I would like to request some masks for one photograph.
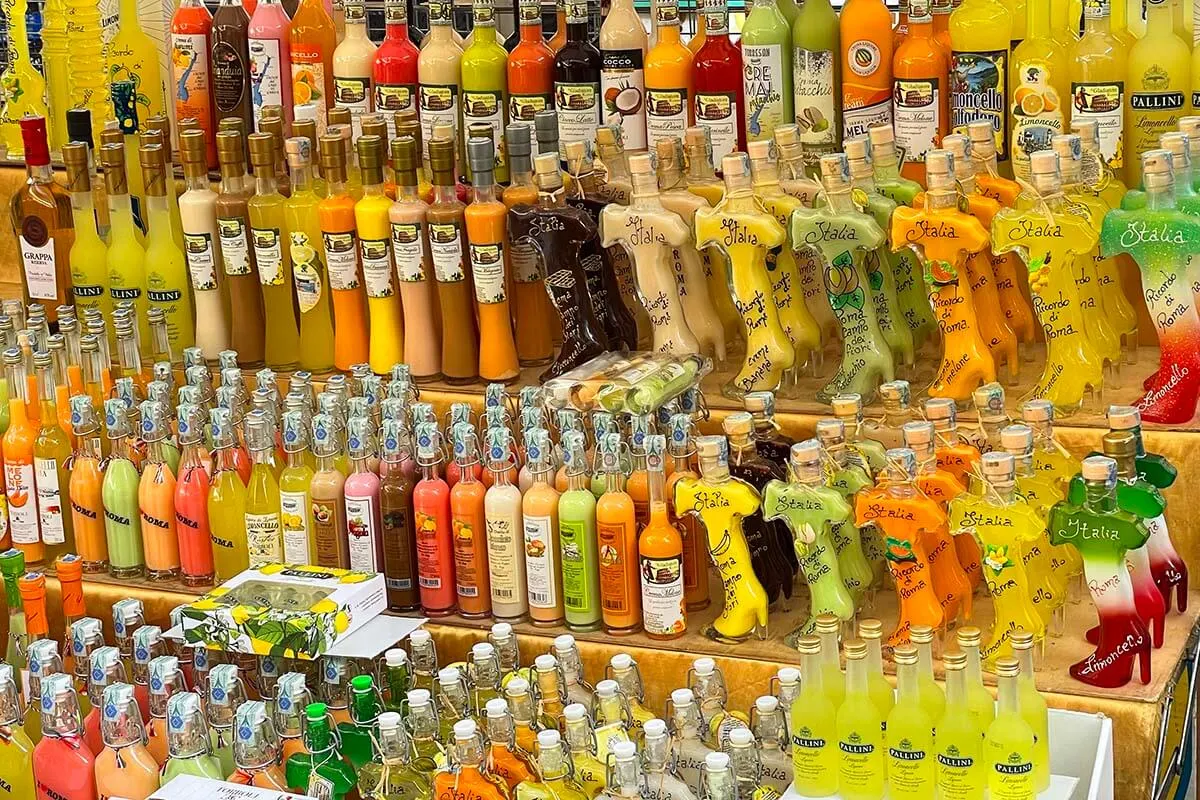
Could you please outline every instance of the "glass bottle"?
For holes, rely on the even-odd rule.
[[[246,516],[247,490],[235,463],[236,437],[229,409],[217,408],[210,411],[210,425],[214,454],[214,470],[207,501],[207,508],[213,544],[215,579],[219,584],[248,568]]]
[[[273,718],[276,730],[280,738],[280,759],[284,766],[294,753],[305,752],[305,746],[302,735],[304,708],[312,696],[306,685],[306,676],[302,673],[290,672],[279,676],[276,682],[274,699],[274,713]]]
[[[163,766],[162,779],[167,781],[181,774],[185,774],[217,780],[225,780],[228,776],[217,757],[212,754],[210,740],[199,694],[192,692],[178,692],[167,701],[167,734],[169,757]]]
[[[535,757],[540,781],[531,781],[525,785],[532,795],[556,798],[563,800],[583,800],[594,796],[576,776],[574,760],[558,730],[554,729],[538,731],[536,742]]]
[[[968,705],[967,670],[967,654],[961,651],[946,652],[942,659],[946,677],[946,710],[935,726],[935,746],[937,761],[936,786],[937,794],[951,800],[982,800],[986,778],[983,768],[983,730]]]
[[[483,498],[488,548],[488,565],[492,612],[496,618],[516,621],[525,617],[529,609],[524,528],[521,512],[522,500],[520,491],[510,480],[510,467],[515,458],[510,432],[505,428],[489,429],[487,443],[488,469],[493,481]]]
[[[147,308],[145,254],[141,231],[134,221],[127,179],[126,149],[120,144],[106,144],[101,147],[101,161],[104,167],[105,183],[109,201],[111,230],[107,258],[110,293],[114,306],[120,302],[131,301],[134,305],[139,339],[149,345],[150,339],[146,313]]]
[[[15,674],[13,665],[0,662],[0,755],[0,776],[10,788],[10,794],[15,798],[31,798],[35,796],[35,791],[32,768],[32,755],[35,744],[22,725],[21,701],[17,683],[19,676]],[[37,732],[40,741],[41,731],[40,723]],[[40,706],[40,696],[34,701]]]
[[[1125,108],[1125,127],[1124,156],[1125,184],[1131,188],[1145,183],[1143,159],[1146,153],[1158,149],[1160,132],[1176,129],[1181,115],[1185,111],[1190,88],[1190,63],[1187,43],[1173,30],[1174,3],[1158,0],[1148,4],[1145,10],[1145,33],[1129,50],[1124,79],[1129,98]]]
[[[667,707],[671,737],[671,748],[674,758],[674,774],[693,792],[700,796],[702,776],[706,759],[713,751],[702,741],[701,734],[704,723],[696,703],[696,697],[690,689],[681,688],[672,691]]]
[[[380,513],[380,479],[370,466],[368,460],[375,450],[368,417],[352,417],[348,424],[348,451],[352,464],[352,472],[346,479],[344,490],[346,510],[347,530],[349,534],[349,561],[351,569],[368,572],[379,572],[384,566],[384,546]]]
[[[297,105],[314,104],[318,134],[323,134],[326,126],[326,112],[333,107],[335,92],[332,59],[337,40],[334,24],[326,5],[320,0],[301,0],[292,16],[288,32],[291,72],[292,100]]]
[[[407,697],[409,712],[406,722],[412,743],[411,748],[415,756],[414,767],[426,774],[446,764],[446,755],[440,740],[440,725],[435,707],[431,700],[429,689],[414,689],[409,691]]]
[[[146,670],[148,678],[148,704],[149,716],[146,728],[147,747],[153,759],[160,765],[165,765],[170,755],[169,742],[170,737],[167,710],[171,697],[186,690],[185,679],[177,657],[170,655],[158,655],[150,661]]]
[[[934,790],[935,780],[934,741],[934,721],[922,701],[918,676],[919,671],[917,648],[909,643],[895,648],[893,659],[897,665],[898,687],[896,703],[887,719],[887,775],[890,797],[928,798]]]
[[[591,43],[588,31],[588,11],[586,3],[576,0],[566,0],[566,38],[561,48],[556,51],[554,66],[554,90],[558,112],[558,126],[559,138],[561,142],[593,141],[602,116],[601,75],[602,61],[600,51]],[[560,156],[565,166],[566,161],[563,152]]]
[[[563,593],[567,624],[570,629],[578,631],[594,630],[601,625],[599,566],[596,533],[596,501],[590,490],[582,433],[572,431],[565,434],[563,443],[564,461],[569,481],[567,490],[559,498],[557,511],[563,578]]]
[[[457,199],[454,188],[454,144],[452,140],[440,139],[428,143],[435,199],[426,215],[430,248],[438,290],[442,320],[461,321],[455,335],[443,335],[442,340],[442,373],[447,382],[455,384],[473,382],[479,374],[479,342],[474,322],[469,283],[466,278],[471,263],[463,204]]]
[[[391,798],[429,798],[432,789],[429,775],[420,771],[413,762],[410,754],[411,742],[398,712],[383,712],[378,717],[377,747],[373,760],[360,768],[358,774],[358,791],[363,796]]]
[[[839,776],[839,756],[835,743],[837,732],[837,708],[823,688],[824,671],[821,667],[821,640],[812,634],[800,637],[796,646],[800,653],[804,679],[801,685],[800,693],[791,709],[789,723],[791,738],[792,765],[796,789],[804,795],[816,797],[826,796],[837,791]]]
[[[411,472],[404,466],[412,461],[411,444],[402,421],[384,418],[381,432],[381,460],[386,469],[380,481],[379,498],[383,547],[383,562],[390,609],[401,610],[416,608],[419,604],[419,575],[415,517],[412,511],[412,500],[415,486]]]
[[[1021,672],[1017,680],[1018,688],[1018,705],[1020,714],[1034,732],[1034,765],[1035,787],[1038,791],[1045,791],[1050,781],[1050,761],[1047,704],[1036,687],[1034,672],[1033,635],[1026,631],[1017,631],[1012,638],[1013,651]]]
[[[694,119],[710,131],[712,158],[719,163],[727,154],[746,149],[746,103],[742,90],[742,52],[729,39],[728,3],[718,0],[710,0],[700,6],[700,29],[687,46],[694,52],[691,81],[694,92]],[[697,38],[703,38],[703,44],[692,46]]]
[[[236,709],[235,724],[237,732],[233,744],[235,769],[228,779],[230,783],[246,785],[277,791],[288,791],[280,758],[279,739],[265,704],[260,701],[247,701]]]
[[[366,136],[358,138],[357,145],[364,195],[355,205],[354,213],[359,241],[371,332],[368,359],[375,374],[384,374],[403,357],[403,330],[398,297],[394,283],[388,213],[392,203],[383,192],[383,173],[385,158],[382,141],[377,136]]]
[[[451,528],[450,488],[439,474],[438,465],[441,461],[440,438],[435,423],[420,423],[415,428],[416,459],[422,475],[413,490],[413,503],[417,541],[416,547],[421,605],[427,614],[451,614],[456,608],[457,597]]]
[[[202,2],[187,0],[176,9],[170,21],[170,56],[173,90],[167,97],[173,96],[176,120],[195,119],[197,128],[202,131],[208,144],[207,157],[210,166],[216,163],[215,138],[217,127],[213,113],[214,65],[212,59],[212,15]]]
[[[222,663],[212,666],[207,677],[205,714],[209,729],[212,753],[219,759],[223,774],[230,775],[235,772],[234,751],[234,741],[239,736],[235,719],[236,709],[247,701],[247,688],[239,673],[239,667],[235,664]]]
[[[606,477],[606,490],[595,506],[596,529],[600,550],[607,554],[600,566],[600,602],[605,629],[610,634],[622,634],[636,631],[641,624],[640,597],[637,588],[637,527],[634,514],[634,502],[624,488],[624,477],[619,464],[620,435],[615,432],[604,436],[598,447],[602,471]]]
[[[284,208],[285,200],[278,190],[275,174],[275,149],[272,137],[267,134],[251,134],[249,140],[251,162],[255,172],[255,194],[247,203],[251,237],[262,294],[266,328],[272,332],[266,343],[265,362],[273,369],[290,368],[299,362],[299,336],[290,288],[293,273],[289,247],[284,247],[289,238]]]
[[[96,309],[106,316],[111,314],[112,306],[105,266],[107,262],[107,245],[97,228],[97,213],[99,209],[95,203],[95,195],[101,188],[92,166],[90,148],[82,142],[71,142],[63,146],[63,159],[67,167],[67,188],[71,198],[73,226],[75,231],[75,240],[70,247],[69,261],[73,298],[78,311],[84,312],[88,309]],[[107,223],[107,204],[103,213]]]
[[[672,748],[672,743],[665,721],[655,718],[649,718],[644,724],[644,740],[641,750],[643,771],[645,776],[644,790],[649,800],[695,800],[695,792],[675,774],[675,758]]]
[[[311,703],[306,710],[305,742],[308,752],[293,754],[285,764],[288,787],[306,786],[328,786],[332,797],[339,800],[354,791],[357,781],[354,769],[342,758],[338,741],[331,730],[327,715],[327,707],[322,703]]]
[[[63,504],[62,489],[68,485],[69,478],[68,465],[71,455],[70,435],[60,427],[55,405],[55,383],[52,358],[47,351],[34,354],[33,361],[37,376],[41,425],[33,444],[33,473],[37,489],[36,500],[38,522],[40,529],[43,558],[50,561],[65,553],[75,552],[75,541],[72,517],[62,513]]]
[[[866,671],[866,644],[860,640],[847,641],[844,649],[847,660],[846,698],[837,711],[836,728],[838,747],[842,754],[839,767],[839,792],[846,797],[879,799],[883,797],[885,785],[885,759],[883,736],[883,718],[868,691]]]
[[[325,201],[316,193],[312,170],[312,145],[306,137],[293,137],[285,141],[290,177],[291,194],[284,204],[284,215],[287,227],[297,306],[299,310],[299,364],[302,369],[317,372],[327,371],[335,365],[335,335],[330,296],[330,277],[321,257],[324,252],[319,213],[320,204]]]
[[[265,333],[261,290],[256,274],[247,203],[253,192],[253,184],[245,175],[244,138],[233,131],[223,131],[217,135],[217,148],[221,173],[221,187],[215,203],[216,222],[222,271],[228,287],[230,307],[230,340],[238,343],[238,364],[244,368],[262,365],[265,345]]]
[[[374,91],[374,109],[391,114],[398,112],[415,112],[417,95],[417,64],[420,52],[411,38],[407,10],[407,3],[402,0],[392,0],[384,5],[385,25],[385,37],[376,54],[372,70],[372,80]]]
[[[177,481],[167,461],[165,446],[170,430],[166,403],[147,401],[141,405],[141,424],[142,438],[146,445],[146,457],[137,490],[138,505],[141,522],[143,552],[145,557],[147,577],[151,580],[170,580],[179,576],[180,556],[178,526],[174,510]]]
[[[647,463],[649,490],[649,521],[639,534],[638,545],[641,592],[642,624],[649,638],[657,640],[679,638],[687,628],[685,595],[683,541],[681,533],[669,518],[665,495],[664,460],[666,445],[665,437],[657,435],[647,438]]]
[[[26,166],[26,181],[12,195],[10,202],[11,223],[17,238],[21,261],[22,297],[26,303],[44,301],[50,306],[49,321],[57,320],[55,308],[70,301],[72,278],[70,267],[70,253],[75,240],[70,193],[53,178],[44,116],[19,118]],[[7,115],[15,114],[15,99],[20,97],[21,87],[11,85],[5,111]],[[41,97],[34,85],[29,87],[32,99]],[[18,150],[9,144],[9,153]]]
[[[358,770],[371,761],[373,756],[373,739],[377,738],[376,720],[381,710],[379,700],[380,696],[371,675],[357,675],[350,680],[349,721],[342,721],[338,723],[337,731],[346,759],[354,769]]]
[[[573,770],[573,778],[585,793],[593,797],[604,791],[607,785],[606,765],[597,756],[597,747],[596,736],[586,708],[581,703],[572,703],[563,708],[563,724],[565,740],[569,752]]]
[[[1005,657],[997,660],[998,700],[996,717],[987,729],[983,755],[989,797],[995,800],[1006,800],[1034,796],[1037,791],[1035,734],[1020,714],[1018,682],[1021,670],[1017,658]]]
[[[1069,61],[1072,105],[1070,111],[1071,121],[1095,122],[1098,126],[1099,153],[1107,167],[1118,177],[1124,177],[1124,138],[1125,118],[1123,104],[1114,101],[1124,90],[1128,49],[1125,43],[1116,33],[1110,14],[1113,10],[1108,0],[1084,4],[1083,35],[1071,48]],[[1124,9],[1119,2],[1115,6]]]
[[[158,789],[159,781],[159,766],[145,746],[142,718],[134,697],[134,687],[122,682],[105,687],[101,726],[104,749],[96,755],[95,764],[96,791],[104,796],[120,796],[138,800],[143,800]]]
[[[41,689],[42,721],[42,738],[32,750],[32,778],[42,793],[87,800],[97,800],[96,767],[95,757],[82,738],[83,730],[80,720],[78,701],[70,677],[60,673],[43,679]]]
[[[124,400],[113,398],[105,402],[105,425],[111,445],[111,455],[105,466],[102,488],[106,534],[109,556],[109,573],[115,577],[131,577],[144,573],[144,554],[138,498],[139,478],[136,467],[130,458],[129,439],[132,433]],[[8,483],[10,488],[13,484],[11,473]]]
[[[1003,79],[1007,69],[1014,26],[1013,16],[1003,0],[965,0],[949,17],[949,32],[951,44],[949,85],[951,122],[952,127],[959,128],[976,121],[991,122],[999,166],[1006,174],[1010,175],[1007,115],[1008,87]],[[998,80],[978,91],[967,78],[974,70],[996,74]]]
[[[773,0],[755,0],[742,26],[743,91],[746,102],[747,119],[746,126],[747,140],[772,139],[776,125],[789,124],[794,120],[792,30],[787,19]]]
[[[441,328],[438,324],[432,259],[430,251],[427,215],[430,206],[418,195],[417,169],[420,163],[419,143],[411,137],[403,135],[391,142],[391,153],[397,191],[396,201],[389,210],[392,243],[395,255],[404,320],[403,326],[408,335],[404,339],[404,362],[411,367],[414,379],[420,382],[437,379],[441,374]]]

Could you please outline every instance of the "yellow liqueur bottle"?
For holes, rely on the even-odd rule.
[[[897,700],[887,719],[887,773],[889,797],[893,800],[922,800],[932,795],[935,783],[934,732],[935,720],[921,701],[918,673],[919,669],[917,647],[911,644],[902,644],[895,648],[893,658],[897,672]]]
[[[134,222],[125,166],[126,150],[124,144],[104,144],[101,149],[101,160],[104,167],[104,176],[110,209],[110,240],[107,252],[107,267],[110,296],[113,305],[124,302],[132,302],[135,311],[139,340],[149,346],[150,338],[147,313],[145,250],[139,239],[140,232]]]
[[[867,683],[866,664],[867,647],[861,639],[847,641],[844,649],[847,661],[846,698],[837,712],[836,731],[840,758],[838,793],[846,800],[881,800],[885,794],[884,719],[870,697]]]
[[[935,730],[935,749],[937,762],[936,783],[936,796],[942,800],[982,800],[986,781],[982,763],[983,733],[975,716],[970,712],[967,702],[966,675],[967,655],[960,650],[943,655],[943,665],[946,677],[946,709]]]
[[[91,170],[89,163],[88,145],[81,142],[73,142],[63,146],[63,158],[67,168],[67,187],[71,196],[75,235],[69,257],[72,286],[77,313],[83,314],[94,308],[107,318],[111,312],[112,306],[106,269],[107,259],[107,246],[97,231]]]
[[[1141,155],[1157,147],[1162,134],[1177,129],[1180,117],[1187,111],[1187,93],[1191,91],[1191,57],[1188,45],[1174,32],[1172,8],[1177,4],[1176,0],[1145,0],[1146,32],[1130,50],[1126,69],[1125,90],[1128,94],[1125,125],[1125,184],[1131,187],[1141,185]]]
[[[1011,93],[1008,83],[1008,67],[1013,27],[1012,14],[1001,0],[965,0],[950,16],[950,37],[952,48],[949,74],[951,127],[956,132],[965,133],[967,124],[979,120],[986,120],[992,123],[1000,169],[1007,174],[1011,174],[1008,119],[1008,103]]]
[[[1050,149],[1052,137],[1064,132],[1069,109],[1065,108],[1068,86],[1068,51],[1052,36],[1050,1],[1026,3],[1027,23],[1026,38],[1012,53],[1010,72],[1011,155],[1014,175],[1021,180],[1030,181],[1030,157],[1033,152]]]
[[[984,748],[984,768],[987,775],[987,787],[990,800],[1026,800],[1036,795],[1035,756],[1035,734],[1020,713],[1019,689],[1018,684],[1020,669],[1018,660],[1009,656],[997,660],[998,697],[997,714],[987,731]]]
[[[1070,114],[1073,125],[1089,121],[1097,126],[1099,151],[1108,168],[1123,176],[1125,138],[1126,66],[1128,51],[1126,44],[1115,32],[1114,20],[1110,16],[1110,0],[1088,0],[1084,5],[1084,34],[1070,52],[1071,107]],[[1126,0],[1116,0],[1117,7],[1123,8]]]
[[[820,666],[821,641],[816,635],[801,636],[797,644],[804,676],[799,695],[792,705],[789,717],[794,784],[797,791],[804,796],[819,797],[831,795],[838,790],[839,752],[836,748],[836,708],[823,691],[823,671]]]
[[[193,346],[195,341],[194,315],[189,287],[190,277],[185,258],[174,237],[171,225],[171,212],[167,197],[167,168],[162,145],[144,145],[138,150],[146,191],[145,212],[148,229],[146,240],[146,278],[148,307],[162,309],[166,320],[171,351],[181,356],[185,349]]]
[[[261,288],[267,335],[265,363],[273,369],[287,369],[295,366],[299,359],[299,336],[292,297],[292,265],[289,247],[285,247],[288,237],[284,208],[285,201],[278,189],[275,173],[275,150],[272,136],[268,134],[253,134],[249,137],[251,162],[254,168],[256,193],[247,203],[251,228],[250,235]]]
[[[8,66],[0,75],[0,89],[4,97],[3,109],[0,113],[0,140],[6,148],[9,158],[21,158],[25,152],[19,122],[26,116],[46,117],[47,113],[45,80],[30,60],[28,31],[26,26],[27,0],[16,0],[4,10],[8,20]]]
[[[357,143],[364,195],[355,205],[354,211],[370,320],[369,361],[371,369],[377,374],[386,374],[394,364],[403,361],[403,325],[392,260],[391,233],[389,214],[392,202],[383,192],[384,145],[379,136],[362,136]]]

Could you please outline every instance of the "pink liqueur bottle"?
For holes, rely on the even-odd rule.
[[[83,740],[79,712],[79,703],[70,676],[60,673],[43,678],[41,689],[42,738],[33,751],[33,773],[38,800],[97,800],[94,756]]]
[[[350,569],[368,572],[383,572],[383,554],[382,527],[380,513],[380,478],[370,468],[368,459],[373,451],[369,418],[356,416],[348,419],[348,451],[352,464],[352,472],[346,479],[344,487]]]
[[[174,498],[175,512],[182,580],[186,586],[212,585],[215,571],[207,504],[211,477],[211,464],[207,450],[203,445],[204,429],[204,412],[198,405],[182,404],[178,408],[178,438],[182,451]]]
[[[436,424],[427,422],[418,424],[415,431],[417,446],[417,460],[421,476],[413,491],[413,503],[416,531],[419,584],[421,604],[426,614],[433,616],[443,616],[455,612],[457,594],[455,576],[454,551],[451,530],[450,487],[437,471],[441,459]]]

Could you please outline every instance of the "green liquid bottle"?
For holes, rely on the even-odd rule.
[[[183,692],[171,696],[167,702],[167,736],[169,757],[163,766],[162,779],[164,783],[180,775],[191,775],[221,781],[228,777],[229,773],[224,772],[219,759],[212,754],[207,725],[205,719],[200,695],[194,692]]]
[[[467,129],[473,124],[484,124],[492,129],[492,140],[495,153],[495,181],[499,184],[507,183],[509,172],[502,145],[507,105],[507,52],[497,39],[494,0],[473,0],[474,32],[471,43],[463,52],[461,61],[463,125]]]
[[[22,552],[13,547],[0,554],[0,574],[3,578],[8,611],[8,634],[4,661],[19,673],[22,686],[27,685],[25,675],[27,671],[26,652],[26,623],[22,600],[17,581],[25,571],[25,559]]]
[[[775,126],[791,124],[794,120],[793,105],[793,80],[791,27],[774,0],[756,0],[742,27],[743,86],[747,116],[746,131],[748,140],[773,139]]]
[[[820,156],[836,152],[842,139],[840,28],[837,14],[829,0],[805,0],[792,22],[792,36],[794,79],[794,111],[800,127],[799,138],[803,148],[805,168],[810,177],[818,176]]]
[[[378,736],[377,718],[380,712],[373,680],[370,675],[358,675],[350,680],[350,715],[352,721],[339,723],[337,728],[346,758],[356,770],[371,762],[374,754],[373,739]]]
[[[917,648],[909,643],[895,647],[894,660],[897,666],[898,686],[897,701],[887,719],[887,772],[890,798],[894,800],[922,800],[932,796],[935,783],[935,768],[933,727],[935,719],[930,716],[922,704],[918,676],[919,670]]]
[[[129,456],[129,438],[132,434],[128,418],[129,409],[124,401],[118,398],[105,401],[106,428],[111,445],[111,454],[105,470],[102,486],[106,537],[109,556],[109,573],[115,577],[130,577],[140,575],[144,572],[144,556],[138,495],[140,480],[137,469]]]
[[[997,660],[995,669],[998,681],[998,702],[996,718],[987,729],[984,748],[984,766],[987,776],[988,796],[993,800],[1023,800],[1036,796],[1036,782],[1034,762],[1035,738],[1033,731],[1020,713],[1018,684],[1020,669],[1018,660],[1009,656]]]
[[[568,477],[568,489],[560,496],[558,507],[565,615],[568,628],[577,631],[590,631],[600,629],[601,611],[599,599],[599,563],[596,530],[596,500],[591,491],[584,454],[584,434],[572,431],[564,435],[565,466]]]
[[[342,800],[357,787],[357,776],[353,768],[343,759],[330,725],[327,708],[324,703],[312,703],[307,707],[304,741],[307,752],[295,753],[288,758],[285,768],[288,787],[299,787],[308,794],[313,795],[319,786],[331,800]]]

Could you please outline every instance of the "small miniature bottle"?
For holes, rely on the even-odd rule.
[[[986,778],[983,768],[983,730],[968,705],[966,672],[967,655],[961,651],[944,653],[942,661],[946,677],[946,709],[941,719],[936,723],[934,747],[937,761],[936,788],[938,796],[953,800],[983,800]]]
[[[146,730],[147,746],[151,755],[158,764],[165,765],[170,755],[169,746],[169,723],[167,717],[167,710],[171,697],[186,690],[184,676],[177,657],[170,655],[159,655],[151,661],[148,668],[149,680],[149,709],[150,715]]]
[[[594,797],[604,791],[607,785],[607,771],[606,764],[597,758],[596,737],[586,707],[579,703],[572,703],[563,708],[563,725],[566,743],[573,766],[573,777],[586,793]]]
[[[241,704],[236,710],[235,719],[236,733],[233,744],[235,770],[228,778],[229,783],[246,785],[283,792],[288,789],[280,759],[280,747],[279,738],[265,703],[258,701],[249,701]]]
[[[286,782],[289,787],[307,787],[305,791],[312,792],[316,786],[327,787],[332,800],[341,800],[354,791],[357,783],[353,768],[342,758],[337,739],[333,735],[327,715],[327,707],[322,703],[312,703],[306,708],[305,744],[308,752],[294,753],[285,764]]]
[[[92,750],[84,741],[77,697],[70,677],[60,673],[46,677],[41,684],[42,738],[32,750],[32,777],[39,797],[68,797],[80,800],[97,800],[96,761]]]
[[[671,738],[668,733],[666,723],[657,717],[646,720],[644,727],[644,739],[641,750],[643,771],[645,776],[644,790],[649,800],[696,800],[695,790],[688,786],[675,772]]]
[[[879,800],[884,796],[885,778],[884,718],[870,697],[866,672],[866,644],[860,640],[847,641],[844,649],[847,661],[846,698],[838,709],[836,726],[837,748],[842,754],[839,767],[839,792],[844,796],[859,798],[863,800]]]
[[[96,791],[103,797],[125,796],[131,800],[145,800],[158,789],[160,781],[158,764],[145,746],[142,718],[134,696],[134,687],[128,684],[116,683],[105,687],[101,726],[104,749],[96,755],[95,766]]]
[[[713,752],[704,742],[700,735],[705,726],[692,689],[682,688],[672,691],[667,707],[675,761],[674,772],[697,796],[701,796],[701,778],[706,760]]]
[[[760,752],[761,781],[763,786],[782,794],[793,783],[793,762],[791,754],[791,741],[789,737],[786,717],[778,698],[773,695],[765,695],[757,698],[750,714],[750,729]]]
[[[0,663],[0,760],[0,777],[10,788],[11,795],[15,798],[35,798],[35,786],[32,766],[35,744],[22,726],[21,700],[17,682],[21,676],[15,674],[13,666],[6,663]],[[40,697],[34,698],[40,707],[41,701]],[[41,728],[39,723],[38,735],[40,742]]]
[[[219,760],[211,751],[211,745],[199,694],[192,692],[181,692],[172,696],[167,704],[167,714],[168,726],[167,733],[169,757],[163,767],[162,780],[166,782],[179,775],[187,774],[217,780],[224,780],[229,776],[223,769]]]
[[[994,800],[1014,800],[1035,796],[1037,790],[1035,734],[1020,713],[1019,688],[1020,665],[1016,658],[1004,657],[997,661],[998,698],[996,718],[987,729],[983,757],[987,780],[988,796]]]
[[[817,797],[830,795],[837,790],[839,779],[839,755],[836,746],[837,731],[836,727],[837,709],[823,688],[824,671],[821,667],[821,642],[818,636],[810,634],[800,637],[796,645],[800,654],[804,678],[799,694],[791,709],[789,722],[792,750],[792,767],[796,789],[803,795]]]

